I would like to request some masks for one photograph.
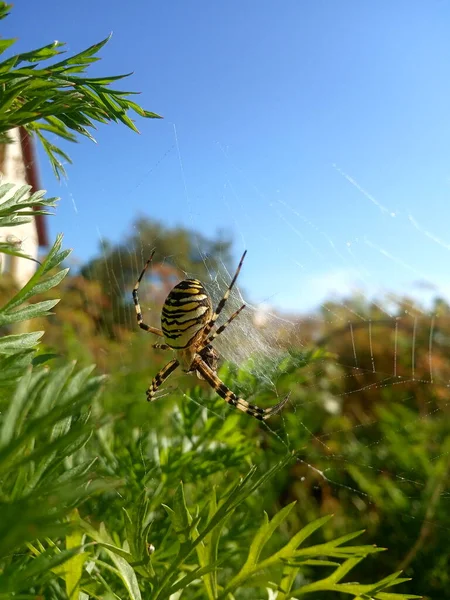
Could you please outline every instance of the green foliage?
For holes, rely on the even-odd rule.
[[[30,186],[23,186],[17,189],[15,188],[14,184],[5,183],[0,185],[0,227],[10,227],[30,222],[35,215],[47,215],[52,213],[45,207],[54,208],[56,205],[56,199],[43,199],[44,191],[39,191],[29,196]],[[0,253],[27,259],[35,260],[21,251],[20,246],[15,241],[8,240],[0,242]],[[0,319],[0,326],[4,323]]]
[[[137,132],[135,124],[127,114],[131,111],[145,118],[160,118],[157,114],[143,109],[136,103],[126,97],[134,93],[113,89],[109,86],[115,82],[125,78],[130,74],[92,78],[85,76],[85,71],[95,62],[99,60],[98,53],[108,41],[109,37],[75,55],[54,63],[41,66],[43,62],[53,59],[64,53],[61,49],[65,44],[57,41],[35,50],[11,56],[0,63],[0,87],[2,91],[0,106],[0,143],[8,142],[7,131],[14,127],[23,126],[40,140],[49,158],[55,174],[58,178],[66,174],[61,159],[70,163],[70,158],[62,149],[51,142],[50,137],[57,136],[65,141],[76,142],[77,133],[95,141],[90,131],[97,123],[120,122]],[[14,44],[15,40],[7,39],[0,42],[0,54],[6,51]],[[2,2],[0,6],[1,18],[6,17],[9,6]]]
[[[69,252],[61,250],[62,239],[60,235],[45,259],[25,286],[11,295],[0,309],[0,386],[0,509],[2,516],[0,527],[0,596],[9,598],[22,592],[30,593],[50,579],[62,564],[75,565],[66,590],[77,590],[76,575],[80,573],[79,551],[82,540],[66,518],[69,512],[94,493],[108,489],[111,485],[97,479],[92,469],[96,458],[84,452],[93,430],[105,424],[104,416],[93,422],[89,417],[104,378],[92,375],[92,367],[74,372],[74,362],[51,368],[46,365],[53,355],[36,355],[36,346],[43,332],[29,332],[17,329],[18,323],[27,326],[30,319],[41,319],[48,316],[58,300],[53,298],[31,302],[37,295],[47,294],[66,277],[67,270],[59,268]],[[68,141],[76,141],[76,133],[93,138],[87,129],[98,123],[119,121],[136,130],[127,113],[131,110],[144,117],[157,117],[125,98],[129,93],[110,89],[110,84],[122,76],[92,79],[83,76],[87,67],[98,59],[96,55],[105,42],[95,45],[73,57],[41,68],[40,63],[59,55],[62,44],[57,42],[36,50],[13,56],[0,63],[0,142],[9,143],[8,130],[21,125],[41,140],[57,176],[65,172],[58,157],[70,161],[67,155],[47,139],[47,134],[56,135]],[[28,185],[16,190],[12,184],[0,185],[0,227],[9,227],[28,222],[37,215],[49,214],[48,209],[55,207],[55,199],[43,199],[44,191],[30,195]],[[24,259],[33,259],[23,253],[17,243],[7,239],[0,243],[0,253]],[[25,543],[52,535],[46,550],[39,541],[39,552],[30,545],[30,552],[25,552]],[[1,40],[0,54],[13,45],[14,40]],[[0,19],[7,15],[9,6],[2,2],[0,6]],[[66,534],[67,550],[60,549],[58,538]]]
[[[169,598],[180,592],[186,598],[259,598],[268,587],[281,598],[295,598],[307,593],[329,591],[343,592],[354,598],[415,598],[406,594],[387,594],[391,586],[406,581],[396,573],[373,584],[352,584],[341,581],[362,559],[379,551],[372,546],[345,546],[358,533],[310,544],[309,539],[329,522],[329,516],[294,530],[291,523],[295,502],[263,518],[264,495],[274,479],[290,469],[295,457],[288,454],[281,462],[276,459],[277,449],[266,448],[264,459],[242,474],[242,464],[258,458],[253,445],[258,438],[255,421],[253,436],[246,436],[243,429],[249,418],[228,408],[217,398],[210,413],[200,407],[211,404],[212,393],[195,387],[188,392],[192,402],[181,401],[173,410],[168,402],[152,405],[153,413],[161,415],[164,425],[135,428],[130,422],[114,421],[102,427],[101,409],[96,407],[96,429],[92,437],[92,424],[84,407],[92,403],[100,381],[90,379],[86,369],[76,376],[77,386],[71,383],[72,365],[27,374],[21,378],[2,429],[7,451],[4,460],[11,490],[21,490],[18,482],[24,482],[21,492],[7,502],[9,510],[19,512],[25,530],[8,525],[18,520],[13,511],[7,523],[7,561],[0,582],[3,594],[31,592],[38,585],[44,597],[64,598],[70,590],[81,598],[98,597],[108,593],[125,598]],[[97,475],[125,483],[117,490],[102,490],[100,483],[92,483],[92,463],[97,456]],[[28,545],[28,552],[10,555],[11,549],[36,538],[42,540]],[[81,518],[71,510],[79,506]],[[117,389],[108,391],[117,399]],[[303,358],[306,367],[312,356]],[[63,519],[71,511],[69,521]]]
[[[428,576],[432,572],[435,588],[441,590],[446,578],[446,554],[437,549],[445,547],[444,536],[432,535],[429,544],[413,549],[415,538],[421,539],[420,527],[428,518],[444,525],[449,521],[443,502],[448,454],[444,452],[438,462],[433,458],[441,451],[448,427],[439,412],[434,419],[418,420],[416,411],[402,404],[393,386],[388,406],[379,402],[372,425],[354,430],[354,423],[345,409],[338,415],[329,414],[323,406],[332,393],[337,399],[348,379],[341,376],[334,358],[321,350],[293,352],[280,363],[277,389],[281,396],[291,390],[291,401],[281,416],[269,422],[270,432],[226,406],[207,386],[193,386],[192,378],[184,377],[178,384],[185,396],[173,406],[179,395],[171,393],[149,407],[144,400],[144,392],[151,377],[166,360],[166,355],[149,349],[149,337],[137,330],[116,329],[117,340],[111,340],[101,329],[87,337],[82,351],[100,360],[106,355],[105,369],[113,375],[103,397],[105,409],[119,417],[113,428],[104,428],[99,436],[101,446],[96,454],[101,456],[105,475],[127,481],[126,490],[121,490],[121,499],[109,496],[90,505],[88,512],[104,522],[109,536],[118,534],[122,545],[130,542],[120,512],[124,506],[130,515],[134,514],[133,501],[147,489],[151,499],[149,513],[159,516],[162,503],[172,507],[168,500],[182,479],[192,499],[192,485],[200,498],[210,496],[213,485],[237,472],[243,464],[257,463],[261,470],[270,469],[276,456],[286,451],[286,441],[299,450],[296,471],[280,470],[266,486],[264,504],[256,491],[254,501],[246,500],[257,510],[273,511],[283,497],[281,505],[297,498],[297,507],[288,514],[294,531],[323,513],[336,512],[338,516],[324,525],[328,539],[344,535],[356,528],[367,528],[370,541],[389,548],[388,552],[377,555],[376,571],[372,561],[364,560],[357,567],[363,581],[382,580],[393,564],[408,566],[426,553],[432,563],[437,551],[442,558],[422,574],[419,564],[409,571],[419,583],[415,590],[429,590]],[[273,401],[273,392],[247,371],[225,362],[219,374],[228,385],[248,395],[262,407]],[[48,331],[54,335],[66,326],[65,332],[69,339],[77,336],[79,317],[88,308],[94,323],[105,300],[98,291],[83,308],[74,303],[62,320],[53,319]],[[167,528],[167,521],[153,521],[151,543],[157,548],[156,559]],[[239,531],[226,532],[226,544],[249,546],[250,540]],[[328,487],[334,504],[317,500],[317,490],[327,490],[327,479],[319,475],[322,470],[333,483]],[[250,535],[256,525],[244,513],[234,517]],[[77,278],[69,288],[71,294],[75,288],[94,285],[94,281],[84,282]],[[304,564],[301,575],[314,581],[310,565]],[[227,576],[234,577],[246,559],[241,554],[241,560]],[[418,494],[418,482],[428,482],[422,493]],[[73,333],[66,328],[70,317],[73,321]],[[304,464],[313,465],[314,469],[300,468]],[[264,461],[258,448],[264,448]],[[325,438],[326,444],[314,443]],[[306,481],[299,484],[301,474]],[[72,298],[65,293],[67,303]]]
[[[196,483],[186,484],[176,482],[187,468],[181,462],[168,479],[158,474],[165,459],[160,443],[150,431],[130,445],[131,439],[114,432],[117,425],[108,426],[108,448],[115,460],[115,472],[125,473],[120,463],[126,465],[129,474],[127,486],[122,489],[119,499],[108,498],[109,511],[104,511],[92,500],[89,504],[89,519],[75,519],[80,529],[95,545],[85,544],[81,562],[92,567],[84,571],[79,583],[80,592],[97,597],[108,589],[123,598],[138,599],[150,597],[161,600],[182,592],[184,598],[247,598],[264,597],[266,587],[283,599],[299,597],[308,593],[329,591],[346,593],[349,597],[364,600],[372,598],[399,600],[419,597],[414,595],[389,592],[389,588],[405,582],[398,572],[371,584],[344,583],[343,578],[364,559],[381,551],[372,545],[348,545],[361,531],[323,542],[314,541],[320,529],[330,522],[330,516],[320,518],[293,532],[291,522],[295,501],[278,511],[270,518],[252,505],[252,498],[263,498],[264,489],[271,484],[273,479],[295,463],[295,456],[289,454],[266,470],[253,466],[236,479],[235,470],[217,468],[216,475],[198,479],[194,474],[202,472],[203,452],[197,452],[197,459],[192,455],[189,477],[193,475]],[[216,429],[215,422],[223,419],[209,415],[205,418],[199,408],[184,409],[179,426],[180,436],[171,439],[171,450],[177,453],[191,441],[192,425],[197,431],[206,425],[209,432]],[[144,480],[136,480],[129,472],[143,460],[137,453],[143,447],[147,448]],[[94,512],[104,517],[104,522],[94,527]],[[129,447],[126,454],[117,452],[125,443]],[[67,574],[58,570],[57,576],[63,581]],[[104,461],[112,467],[111,460]],[[221,445],[227,445],[226,437]]]
[[[64,519],[73,506],[78,505],[90,494],[106,489],[109,484],[95,480],[91,468],[94,458],[76,458],[85,446],[95,427],[101,426],[102,420],[94,425],[89,418],[91,406],[98,394],[103,378],[92,375],[92,367],[74,373],[74,362],[52,369],[45,367],[46,357],[36,358],[36,345],[43,331],[3,335],[0,339],[0,479],[2,483],[0,497],[0,557],[2,564],[0,575],[0,597],[10,597],[13,592],[29,589],[38,582],[48,579],[49,570],[66,561],[78,552],[78,548],[56,555],[50,550],[40,555],[38,560],[30,560],[30,556],[23,552],[24,544],[39,537],[63,535],[69,528]],[[69,253],[61,250],[62,239],[60,235],[49,253],[27,284],[10,298],[0,309],[0,326],[5,329],[34,318],[46,316],[59,300],[55,299],[31,303],[32,298],[53,289],[67,273],[67,269],[57,269]],[[44,200],[42,191],[28,198],[29,187],[25,186],[0,205],[0,226],[22,223],[31,219],[31,206],[36,206],[38,212],[45,213],[45,207],[54,207],[54,200]],[[0,189],[0,202],[12,187],[4,184]],[[17,257],[21,254],[11,250]]]

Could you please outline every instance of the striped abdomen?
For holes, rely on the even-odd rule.
[[[176,285],[169,294],[162,309],[161,326],[167,345],[175,349],[183,349],[189,347],[194,342],[196,337],[210,319],[212,314],[212,307],[210,299],[205,289],[200,281],[195,279],[187,279]]]

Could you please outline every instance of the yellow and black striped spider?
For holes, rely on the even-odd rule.
[[[152,401],[158,389],[162,384],[179,365],[185,373],[196,373],[199,378],[206,380],[219,396],[232,406],[260,420],[265,420],[280,411],[287,401],[288,396],[271,408],[262,409],[237,396],[219,379],[216,372],[219,355],[211,343],[239,314],[245,308],[245,304],[232,314],[225,323],[213,331],[216,320],[224,307],[241,269],[246,253],[243,254],[233,278],[224,295],[213,312],[211,300],[201,282],[196,279],[186,279],[177,284],[168,295],[162,309],[161,330],[147,325],[143,321],[138,295],[139,285],[154,255],[154,250],[138,278],[132,293],[139,328],[164,338],[166,343],[153,345],[154,348],[165,350],[174,350],[176,356],[156,374],[146,392],[148,402]]]

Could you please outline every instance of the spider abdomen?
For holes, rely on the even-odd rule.
[[[178,350],[187,348],[195,343],[196,339],[210,319],[212,314],[212,308],[211,301],[202,283],[196,279],[187,279],[176,285],[168,295],[162,309],[161,328],[168,346]]]

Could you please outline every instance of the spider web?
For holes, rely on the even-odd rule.
[[[223,359],[255,379],[227,382],[233,390],[256,404],[254,380],[266,392],[263,408],[277,402],[286,391],[282,384],[289,364],[298,366],[298,375],[290,375],[290,400],[279,416],[260,425],[279,446],[280,453],[297,452],[299,481],[317,493],[329,495],[329,511],[333,510],[332,499],[349,492],[357,513],[371,507],[376,511],[378,499],[368,483],[372,475],[382,476],[387,470],[402,495],[419,500],[431,483],[416,466],[384,466],[382,454],[398,433],[408,437],[408,424],[385,426],[383,413],[377,410],[391,393],[400,391],[404,406],[417,406],[416,425],[448,416],[450,393],[450,370],[443,358],[449,347],[448,306],[436,302],[436,298],[450,299],[447,280],[439,287],[430,269],[425,271],[418,256],[426,244],[445,254],[450,245],[419,222],[404,206],[387,207],[352,174],[332,162],[325,167],[336,176],[336,186],[345,185],[355,213],[366,202],[373,210],[372,220],[353,214],[353,224],[345,230],[345,239],[326,223],[312,218],[303,196],[286,198],[279,189],[266,196],[224,145],[215,142],[209,149],[223,169],[224,177],[215,187],[215,200],[220,206],[220,226],[234,235],[233,262],[215,272],[198,239],[198,248],[210,277],[203,281],[216,307],[233,275],[243,249],[248,251],[238,281],[217,323],[221,324],[245,302],[246,308],[213,343]],[[205,196],[214,197],[214,189],[193,195],[175,125],[167,125],[167,148],[155,159],[137,183],[131,182],[128,192],[130,197],[166,179],[168,171],[179,178],[185,227],[208,234],[204,218]],[[123,250],[132,257],[136,279],[152,248],[158,245],[158,240],[141,239],[139,251]],[[450,493],[442,481],[437,485],[423,527],[442,527],[432,512],[438,501],[447,502]],[[89,218],[81,199],[74,196],[68,181],[65,192],[73,201],[64,207],[82,224]],[[195,402],[178,382],[178,373],[159,392],[159,403],[174,390],[188,402]],[[158,316],[148,309],[145,280],[142,284],[141,304],[145,321],[159,327]],[[127,286],[125,270],[121,282],[110,269],[107,293],[112,295]],[[123,373],[127,371],[135,340],[144,333],[137,330],[124,346]],[[314,348],[328,352],[303,369],[300,354]],[[406,248],[395,244],[397,234],[405,229],[417,245]],[[434,464],[449,456],[444,442],[435,449]],[[134,311],[124,311],[120,318],[131,328],[136,327]],[[97,239],[103,243],[107,237],[101,223],[96,223]],[[168,215],[180,210],[179,198],[166,206]],[[330,423],[325,431],[317,426],[317,414]],[[359,440],[364,440],[365,456],[354,452]],[[406,522],[421,518],[404,511],[401,516]],[[413,533],[406,544],[414,550],[418,542]],[[181,257],[172,254],[167,260],[176,265]],[[376,348],[382,331],[383,354]],[[361,413],[355,398],[361,398],[365,410]],[[149,366],[149,382],[158,369]],[[234,409],[225,407],[223,418]],[[144,402],[144,390],[136,402]],[[376,258],[379,271],[371,267]],[[151,208],[143,213],[152,218]],[[380,221],[385,235],[380,237]],[[151,428],[150,420],[141,427]],[[380,277],[384,269],[389,277]],[[260,212],[254,213],[255,201]]]
[[[448,415],[450,394],[450,370],[443,358],[450,345],[448,334],[449,309],[436,303],[436,298],[450,299],[448,281],[423,268],[420,256],[426,246],[436,249],[440,256],[450,250],[450,244],[425,226],[403,205],[388,207],[354,176],[333,162],[324,167],[336,177],[336,186],[344,185],[352,208],[352,223],[341,236],[327,219],[314,219],[305,198],[275,190],[266,195],[224,144],[215,143],[208,149],[223,170],[223,179],[201,193],[190,192],[189,172],[184,163],[182,148],[175,125],[167,124],[165,149],[151,160],[140,181],[129,183],[127,198],[163,184],[170,172],[179,182],[184,226],[208,234],[204,197],[213,198],[220,206],[220,226],[234,235],[233,262],[217,272],[210,268],[209,257],[202,252],[200,239],[197,246],[210,277],[204,283],[216,307],[226,289],[244,249],[248,252],[236,285],[219,320],[219,325],[245,302],[246,308],[213,344],[224,360],[252,375],[267,394],[266,408],[284,396],[283,382],[287,362],[297,360],[299,377],[291,376],[291,397],[280,416],[261,425],[280,445],[280,452],[298,451],[304,484],[311,480],[315,489],[330,489],[333,496],[349,490],[354,496],[354,502],[376,507],[376,496],[342,476],[351,467],[357,467],[354,481],[360,483],[372,473],[384,474],[383,459],[373,457],[400,428],[397,422],[391,430],[377,427],[383,418],[373,407],[384,402],[386,393],[402,390],[405,407],[418,402],[416,421],[423,423]],[[405,496],[419,498],[430,483],[413,466],[407,470],[390,465],[389,473]],[[83,227],[89,223],[89,212],[66,181],[62,194],[72,200],[61,207]],[[314,412],[336,419],[350,410],[350,416],[344,428],[340,423],[316,434],[317,424],[309,421]],[[157,240],[141,239],[138,254],[130,248],[136,277]],[[319,347],[330,353],[303,369],[297,353]],[[174,390],[183,394],[186,402],[193,402],[173,376],[159,393],[162,398]],[[229,385],[252,403],[253,384],[245,380]],[[113,294],[127,286],[125,271],[120,282],[111,269],[107,293]],[[358,439],[364,439],[368,459],[355,465],[354,445]],[[144,320],[159,327],[157,316],[147,309],[144,281],[141,300]],[[123,370],[127,370],[127,357],[141,331],[137,329],[124,348]],[[167,215],[180,213],[180,197],[166,204]],[[398,246],[395,239],[406,231],[411,237],[411,247]],[[134,311],[123,312],[121,316],[130,328],[136,327]],[[449,454],[444,444],[435,448],[435,463]],[[369,410],[359,415],[355,397],[363,397]],[[109,237],[100,223],[94,223],[100,243]],[[366,203],[373,211],[371,220],[357,211]],[[382,330],[384,343],[382,360],[375,346]],[[448,500],[448,489],[438,486],[436,494],[443,501]],[[427,518],[430,526],[439,526],[430,513]],[[166,258],[176,265],[181,258],[175,255]],[[406,520],[416,519],[414,515],[403,513]],[[151,205],[144,215],[152,217]],[[317,448],[322,450],[321,458],[317,461]]]
[[[353,199],[372,205],[374,225],[366,220],[356,225],[358,233],[344,242],[330,229],[310,218],[303,198],[285,200],[280,190],[266,197],[221,144],[215,144],[216,158],[224,166],[225,178],[216,186],[223,189],[218,201],[222,204],[223,226],[234,234],[236,243],[234,266],[213,275],[205,283],[215,306],[222,296],[234,272],[242,249],[249,250],[239,280],[220,318],[220,324],[245,302],[247,307],[213,344],[224,359],[253,374],[264,388],[271,391],[273,402],[279,401],[278,384],[294,348],[300,351],[309,347],[332,348],[332,353],[305,370],[299,370],[298,385],[301,390],[294,391],[284,413],[274,422],[263,423],[266,430],[288,451],[300,451],[299,463],[305,468],[303,479],[313,478],[315,488],[330,488],[337,497],[342,489],[352,492],[362,505],[376,505],[376,497],[345,481],[341,474],[354,463],[354,439],[379,435],[365,445],[368,454],[389,443],[389,434],[374,427],[381,417],[372,409],[348,422],[346,427],[317,434],[303,415],[314,407],[329,415],[342,415],[355,397],[364,396],[371,407],[382,401],[385,393],[401,389],[405,405],[416,400],[420,404],[417,419],[424,422],[448,414],[450,371],[442,361],[442,353],[449,344],[446,332],[449,311],[437,312],[435,298],[448,298],[446,283],[440,289],[429,273],[414,265],[414,252],[391,243],[399,229],[406,229],[423,244],[433,244],[442,252],[449,251],[450,245],[428,230],[402,207],[388,208],[350,174],[334,163],[326,167],[336,175],[336,185],[344,183]],[[181,178],[188,225],[195,230],[204,209],[204,197],[190,193],[180,142],[173,126],[173,145],[162,157]],[[285,265],[290,274],[284,285],[290,292],[285,298],[275,283],[278,279],[267,266],[261,274],[272,291],[255,299],[245,273],[255,268],[252,256],[271,256]],[[429,483],[414,468],[393,470],[391,464],[389,474],[407,497],[419,497]],[[383,474],[382,459],[355,464],[361,478],[373,472]],[[136,276],[150,248],[158,241],[142,239],[141,256],[136,257]],[[248,198],[251,192],[257,200],[262,214],[271,216],[269,222],[250,211]],[[307,450],[311,446],[323,448],[326,467],[320,466]],[[381,278],[370,267],[374,257],[389,274],[389,278]],[[384,351],[382,362],[373,345],[383,331]],[[256,226],[260,242],[251,246],[245,241]],[[288,252],[278,243],[281,235],[290,239],[292,250]],[[449,451],[443,446],[436,449],[436,462]],[[338,340],[346,340],[347,355],[340,354]],[[251,387],[237,390],[252,402]],[[377,219],[381,220],[387,236],[380,238]],[[349,440],[335,450],[335,436]],[[296,418],[298,439],[287,421]],[[158,177],[158,160],[147,177]],[[449,495],[444,486],[437,491],[444,501]],[[414,515],[404,513],[404,519],[415,519]],[[328,268],[318,273],[317,264]],[[203,255],[205,266],[209,265],[208,256]]]
[[[333,232],[322,228],[298,208],[305,205],[304,198],[298,198],[298,206],[283,199],[279,190],[267,199],[255,183],[249,180],[242,166],[238,168],[220,143],[215,146],[217,158],[225,164],[226,178],[216,186],[225,190],[220,198],[223,208],[222,224],[226,230],[232,231],[241,248],[250,250],[238,281],[219,322],[246,302],[246,309],[214,343],[225,359],[246,368],[275,387],[277,366],[289,352],[279,338],[300,331],[296,344],[303,346],[301,332],[315,326],[314,341],[320,345],[327,340],[321,338],[321,324],[331,326],[342,335],[350,335],[353,353],[352,362],[341,363],[337,357],[336,364],[349,371],[371,373],[374,377],[374,389],[410,382],[448,388],[448,380],[441,377],[434,364],[433,349],[436,343],[437,317],[432,311],[434,298],[449,298],[447,281],[441,288],[424,272],[413,266],[412,261],[390,250],[388,241],[391,234],[395,235],[399,227],[411,229],[422,241],[431,242],[448,251],[450,245],[420,225],[412,215],[403,211],[386,207],[354,178],[334,163],[327,167],[364,201],[369,201],[384,220],[383,226],[389,229],[384,240],[372,238],[370,230],[364,223],[365,233],[340,244],[334,241]],[[148,171],[142,181],[130,189],[131,196],[150,178],[157,177],[160,163],[170,161],[170,171],[177,171],[181,179],[188,226],[195,230],[199,215],[204,214],[204,198],[190,193],[175,125],[171,125],[168,137],[174,136],[170,146]],[[276,278],[267,270],[260,276],[268,282],[271,294],[251,302],[252,292],[245,283],[245,274],[252,255],[273,255],[290,268],[290,275],[284,286],[293,294],[283,298],[279,288],[272,283]],[[262,204],[261,212],[272,216],[269,228],[256,218],[260,245],[249,249],[246,240],[247,229],[255,226],[255,217],[247,208],[249,188]],[[387,355],[391,356],[389,369],[379,367],[375,362],[372,339],[375,327],[383,327],[389,330]],[[211,275],[209,281],[204,281],[215,306],[220,300],[234,272],[235,265],[228,271],[223,263],[222,273]],[[416,337],[425,330],[429,339],[427,352],[428,374],[426,379],[416,377]],[[390,279],[398,285],[389,287],[367,268],[375,254],[381,257],[383,268],[390,271]],[[157,240],[142,240],[140,256],[135,257],[136,275]],[[398,346],[398,333],[406,328],[412,331],[409,348]],[[276,245],[279,235],[290,236],[293,251],[288,253]],[[398,356],[407,353],[410,357],[410,372],[400,372]],[[368,314],[366,304],[378,308],[380,316],[375,323]],[[328,272],[317,273],[318,261],[330,267]],[[246,196],[237,191],[243,181],[246,188]],[[203,255],[205,266],[208,271],[208,256]],[[361,308],[351,301],[359,297]],[[176,211],[169,204],[168,215]],[[177,256],[170,256],[171,260],[177,264]],[[300,282],[293,287],[293,279]],[[188,278],[197,273],[186,273]],[[235,252],[237,265],[239,253]]]

